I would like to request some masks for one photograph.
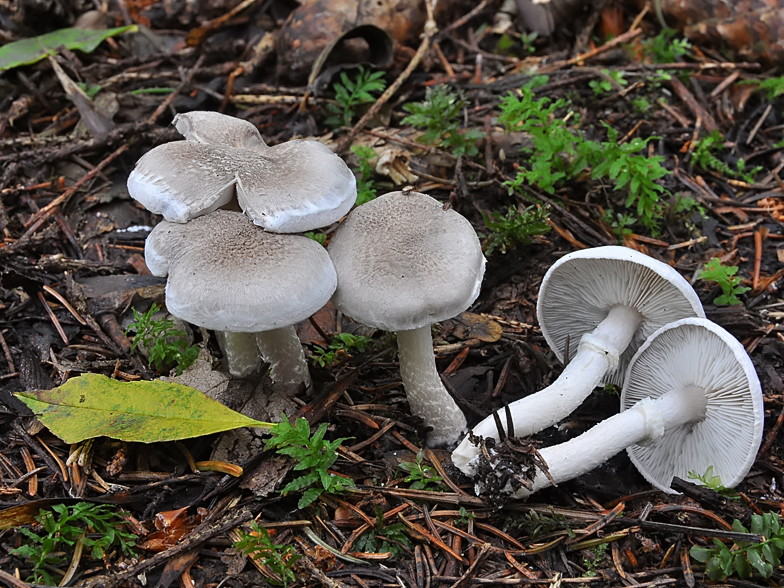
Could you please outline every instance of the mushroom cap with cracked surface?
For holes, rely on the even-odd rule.
[[[157,276],[168,276],[166,288],[166,306],[172,314],[195,325],[220,331],[239,332],[259,332],[294,324],[310,316],[327,302],[336,288],[336,273],[326,250],[314,240],[298,235],[283,235],[265,232],[242,213],[220,210],[182,224],[164,221],[157,225],[149,235],[145,244],[145,258],[150,271]]]

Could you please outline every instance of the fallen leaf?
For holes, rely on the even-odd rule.
[[[53,389],[15,393],[38,417],[51,432],[67,443],[76,443],[93,437],[104,436],[125,441],[150,443],[190,438],[243,427],[267,427],[272,425],[251,419],[226,407],[197,390],[184,385],[157,380],[149,381],[122,382],[97,374],[86,374],[69,380],[63,385]]]
[[[71,50],[77,50],[87,53],[94,51],[101,42],[108,38],[128,32],[138,32],[138,27],[134,25],[102,30],[91,30],[75,28],[65,28],[35,37],[12,42],[0,47],[0,72],[21,66],[36,63],[50,54],[56,52],[62,45]]]

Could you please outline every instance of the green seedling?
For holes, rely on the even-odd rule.
[[[741,300],[737,299],[737,295],[747,292],[750,288],[740,285],[741,280],[736,274],[739,268],[736,266],[726,266],[722,264],[719,258],[712,258],[704,267],[698,277],[718,284],[722,290],[723,294],[714,299],[713,303],[718,306],[741,304]]]
[[[356,207],[377,198],[377,191],[374,180],[375,172],[375,167],[369,162],[378,156],[374,149],[368,146],[358,145],[353,145],[350,150],[357,156],[359,163],[358,169],[359,175],[357,179],[357,192]]]
[[[330,367],[347,356],[350,356],[350,351],[355,351],[359,353],[365,352],[370,341],[370,338],[360,335],[354,335],[347,333],[338,333],[332,337],[331,341],[326,349],[319,346],[314,346],[313,357],[313,363],[320,367]]]
[[[693,471],[689,471],[687,475],[689,479],[696,480],[706,487],[709,488],[725,497],[735,500],[741,499],[737,492],[730,488],[728,488],[722,484],[720,476],[713,474],[713,466],[709,466],[703,475]]]
[[[53,569],[68,562],[78,543],[89,552],[91,559],[100,560],[104,558],[106,551],[112,547],[120,548],[123,553],[130,556],[135,556],[133,549],[137,537],[125,529],[123,519],[113,506],[80,502],[69,507],[63,504],[52,505],[51,510],[41,510],[35,519],[43,528],[45,534],[40,535],[24,527],[17,529],[29,540],[26,544],[10,550],[13,555],[31,561],[33,568],[32,574],[28,577],[28,582],[39,584],[56,585],[57,583],[50,573]]]
[[[326,109],[334,115],[326,119],[325,123],[331,126],[351,126],[354,117],[358,106],[375,102],[377,98],[371,93],[382,92],[386,87],[386,83],[383,79],[384,72],[372,72],[359,65],[356,78],[350,78],[347,72],[341,72],[340,77],[341,81],[334,84],[335,98],[337,104],[327,103]]]
[[[469,521],[476,519],[476,514],[472,512],[467,511],[462,505],[459,510],[459,517],[453,521],[456,527],[465,528],[468,526]]]
[[[402,124],[409,124],[426,130],[419,140],[426,144],[440,146],[449,151],[456,157],[463,155],[474,156],[478,154],[478,149],[475,144],[478,139],[484,137],[484,133],[476,129],[462,129],[461,121],[466,103],[458,94],[445,85],[426,88],[426,97],[424,101],[405,104],[402,108],[410,114],[402,120]]]
[[[679,32],[674,29],[663,29],[658,35],[652,38],[643,40],[640,44],[643,50],[643,55],[655,63],[675,63],[682,57],[686,55],[691,48],[691,43],[686,39],[676,39],[675,37]]]
[[[720,132],[716,130],[694,142],[692,154],[692,160],[696,165],[705,170],[714,170],[732,177],[737,177],[748,183],[754,183],[756,174],[763,168],[757,167],[745,171],[745,163],[743,159],[738,159],[736,166],[734,170],[727,164],[716,156],[724,149],[724,140]]]
[[[591,555],[587,555],[583,557],[582,561],[585,568],[585,577],[593,577],[597,575],[597,570],[609,546],[609,543],[602,543],[586,551],[588,551]]]
[[[510,248],[516,244],[526,244],[531,242],[533,236],[546,234],[551,228],[548,223],[549,211],[545,206],[537,207],[532,205],[520,211],[514,206],[509,207],[505,216],[499,213],[489,213],[482,212],[484,222],[490,231],[484,247],[485,254],[489,256],[497,249],[503,254]]]
[[[780,77],[771,77],[761,81],[753,80],[742,80],[739,84],[756,84],[756,90],[764,92],[768,100],[773,100],[784,93],[784,76]]]
[[[631,99],[631,103],[636,113],[642,115],[646,115],[649,113],[652,106],[650,101],[644,97],[636,97]]]
[[[408,529],[404,523],[400,522],[388,524],[384,525],[383,513],[379,507],[376,507],[376,523],[374,529],[360,536],[356,543],[357,550],[361,552],[372,553],[389,553],[394,557],[398,558],[411,551],[412,543],[408,533]]]
[[[655,137],[644,139],[635,137],[631,141],[618,145],[617,141],[619,132],[605,123],[609,140],[601,145],[601,159],[595,162],[591,175],[595,179],[608,178],[614,181],[616,191],[627,188],[628,194],[625,204],[626,209],[636,204],[636,212],[638,219],[650,230],[656,233],[659,219],[663,211],[659,196],[667,193],[663,187],[655,183],[656,180],[670,173],[661,164],[665,159],[660,156],[646,157],[638,153]]]
[[[241,539],[233,544],[234,548],[264,565],[280,578],[280,581],[267,580],[276,585],[286,586],[297,579],[292,567],[301,556],[296,553],[294,547],[290,545],[280,545],[273,542],[266,528],[261,527],[253,520],[250,533],[240,531]]]
[[[142,314],[133,308],[134,320],[125,331],[126,335],[131,332],[135,332],[132,344],[131,350],[143,349],[149,351],[149,365],[159,372],[167,372],[175,367],[178,376],[197,359],[199,352],[198,345],[188,346],[187,334],[184,330],[174,328],[174,322],[167,319],[153,319],[153,316],[162,309],[154,302],[149,310]]]
[[[603,77],[597,80],[592,80],[589,82],[589,86],[593,91],[595,96],[600,96],[604,94],[609,93],[619,86],[622,87],[627,85],[628,83],[624,78],[624,73],[621,71],[610,71],[606,69],[602,69],[601,72],[608,77]]]
[[[443,478],[437,475],[433,467],[423,464],[423,452],[421,449],[417,455],[415,461],[402,461],[398,467],[408,473],[408,477],[404,481],[410,484],[409,488],[415,490],[433,490],[435,491],[444,489]]]
[[[729,546],[714,537],[712,547],[691,546],[690,556],[705,565],[705,573],[713,582],[722,582],[734,574],[744,580],[752,577],[755,573],[764,578],[770,578],[775,570],[781,566],[781,558],[784,551],[784,530],[781,525],[780,516],[776,513],[766,513],[762,515],[755,514],[751,515],[750,529],[746,529],[736,518],[732,525],[733,531],[740,533],[752,533],[762,535],[765,539],[758,543],[738,541]]]
[[[603,222],[611,227],[614,234],[620,244],[624,243],[624,240],[632,235],[633,231],[631,227],[637,222],[637,218],[627,213],[617,213],[609,209],[604,211],[602,218]]]
[[[304,233],[304,236],[314,240],[323,246],[326,246],[327,236],[326,234],[321,232],[317,233],[312,231],[307,231],[309,232]]]
[[[338,494],[355,486],[352,479],[337,474],[328,470],[338,458],[337,448],[348,438],[340,438],[333,441],[325,441],[324,436],[328,427],[327,423],[322,423],[317,431],[311,436],[308,421],[302,418],[298,419],[293,427],[284,414],[281,421],[270,429],[272,436],[266,443],[266,449],[275,448],[278,454],[290,456],[296,463],[293,469],[304,474],[288,483],[280,492],[285,495],[291,492],[303,492],[298,504],[299,509],[305,508],[325,493]]]

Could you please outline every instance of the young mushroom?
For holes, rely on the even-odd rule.
[[[537,313],[542,333],[559,360],[563,361],[566,353],[567,341],[578,348],[557,380],[549,386],[510,405],[514,426],[513,436],[525,437],[554,424],[574,411],[600,382],[621,384],[628,362],[647,337],[659,328],[671,322],[688,317],[705,317],[700,300],[687,281],[673,268],[635,250],[618,246],[607,246],[573,252],[563,257],[550,268],[543,279],[538,298]],[[479,449],[466,437],[452,454],[453,463],[469,476],[476,472],[470,461],[478,455]],[[476,436],[499,438],[494,418],[488,417],[472,429]]]
[[[166,305],[172,315],[196,325],[223,333],[220,337],[230,372],[242,376],[255,367],[259,347],[262,356],[270,365],[272,380],[282,388],[294,393],[301,384],[310,385],[310,380],[303,350],[293,325],[313,314],[329,300],[336,288],[336,274],[326,250],[315,241],[303,236],[266,233],[240,212],[216,211],[183,224],[163,221],[154,228],[146,240],[145,255],[147,266],[154,275],[168,278],[166,286]]]
[[[417,192],[391,192],[361,206],[350,213],[334,234],[328,248],[338,276],[338,287],[333,298],[334,305],[346,315],[363,324],[397,333],[401,377],[412,412],[423,419],[426,426],[433,427],[427,442],[432,446],[455,442],[467,427],[465,417],[445,388],[436,369],[431,336],[431,324],[454,316],[465,310],[478,296],[484,272],[485,261],[478,238],[471,224],[461,215],[428,196]]]
[[[726,487],[734,487],[744,478],[754,461],[762,438],[764,419],[762,391],[753,363],[738,340],[716,324],[701,318],[687,318],[662,327],[645,342],[630,361],[621,399],[622,412],[600,423],[572,440],[540,451],[555,482],[560,483],[588,472],[625,448],[634,465],[653,486],[667,493],[674,493],[670,486],[674,476],[686,479],[690,472],[704,473],[710,466]],[[547,478],[539,471],[533,482],[533,490],[520,490],[513,496],[522,497],[549,485]]]
[[[309,231],[338,221],[350,210],[356,199],[356,180],[348,166],[325,145],[316,141],[293,140],[270,148],[265,144],[257,130],[251,123],[218,113],[195,112],[175,116],[174,125],[187,139],[157,146],[140,158],[128,179],[128,189],[131,196],[152,212],[163,215],[167,221],[182,223],[230,204],[236,199],[237,204],[258,225],[271,232],[286,233]]]

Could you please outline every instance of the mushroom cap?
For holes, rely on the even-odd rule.
[[[173,123],[179,132],[189,141],[210,144],[216,146],[226,146],[244,149],[252,149],[263,150],[268,149],[255,125],[245,120],[211,111],[195,111],[188,113],[178,114],[173,118]]]
[[[415,192],[391,192],[354,209],[332,236],[328,251],[337,271],[339,285],[332,301],[343,313],[363,324],[390,331],[414,329],[455,316],[466,309],[478,297],[484,272],[485,261],[477,235],[468,220],[452,209],[445,210],[442,204],[429,196]]]
[[[576,251],[561,258],[550,268],[543,279],[538,296],[537,314],[542,333],[559,360],[563,360],[568,335],[571,349],[576,349],[583,335],[592,332],[614,306],[627,305],[637,310],[642,317],[642,322],[625,351],[621,354],[617,369],[605,375],[604,382],[621,385],[630,359],[641,345],[654,331],[667,324],[683,318],[705,316],[699,297],[687,281],[672,267],[635,250],[619,246],[606,246]]]
[[[256,224],[269,231],[283,233],[308,231],[337,222],[350,210],[356,200],[356,179],[344,161],[325,145],[315,141],[293,140],[274,147],[267,147],[251,123],[216,113],[193,112],[175,117],[175,125],[188,139],[157,146],[141,157],[128,178],[128,190],[131,196],[152,212],[163,215],[167,221],[183,223],[226,205],[236,196],[240,205]]]
[[[650,446],[634,445],[626,449],[634,465],[651,484],[671,494],[670,484],[674,475],[686,479],[690,471],[702,474],[711,466],[726,487],[733,487],[743,479],[753,464],[762,438],[764,419],[763,396],[757,373],[742,344],[724,329],[708,320],[700,318],[686,318],[660,328],[640,347],[630,363],[621,398],[621,410],[626,410],[645,397],[656,398],[673,389],[689,386],[704,389],[707,403],[704,419],[667,431],[662,439]]]
[[[163,221],[154,228],[145,242],[145,257],[149,268],[155,276],[168,276],[166,288],[166,305],[171,314],[198,326],[220,331],[239,332],[259,332],[292,325],[310,316],[327,302],[336,289],[336,274],[326,250],[315,241],[304,236],[270,234],[255,225],[242,213],[220,210],[193,220],[185,224]]]

